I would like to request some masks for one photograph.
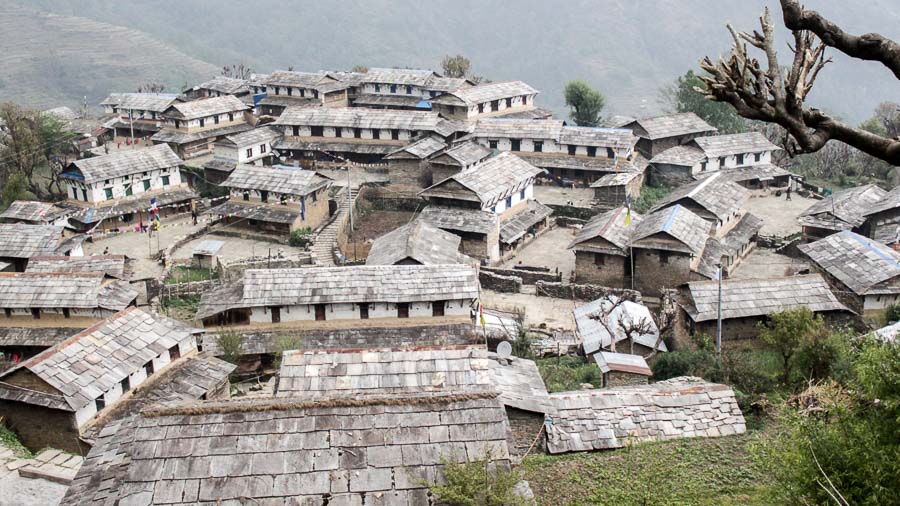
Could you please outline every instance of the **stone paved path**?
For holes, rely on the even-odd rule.
[[[336,246],[338,230],[339,225],[350,206],[350,202],[347,201],[346,194],[342,192],[337,213],[333,220],[318,233],[310,250],[315,254],[317,266],[328,267],[335,267],[334,250]],[[359,191],[357,187],[351,187],[351,200],[354,204]]]
[[[83,458],[51,449],[44,450],[31,459],[21,458],[10,449],[0,445],[0,506],[53,506],[59,504],[72,479],[83,462]]]

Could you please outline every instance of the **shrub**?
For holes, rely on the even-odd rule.
[[[289,239],[289,245],[295,247],[304,247],[310,243],[312,233],[312,229],[308,227],[297,229],[291,232]]]
[[[287,351],[300,349],[302,345],[302,339],[299,335],[295,335],[284,333],[277,333],[274,337],[274,352],[275,356],[274,365],[276,369],[280,369],[282,357],[284,352]]]
[[[429,488],[438,499],[440,504],[451,506],[513,506],[526,504],[524,499],[515,494],[515,486],[521,480],[518,473],[493,460],[489,452],[482,460],[462,463],[458,463],[455,459],[441,459],[444,466],[443,472],[446,483],[433,485]]]
[[[656,187],[652,186],[644,186],[641,190],[640,196],[634,201],[632,209],[636,212],[641,213],[645,213],[651,209],[657,202],[669,194],[673,189],[665,185]]]
[[[895,304],[888,307],[885,312],[884,317],[884,325],[887,325],[891,323],[900,321],[900,305]]]
[[[224,331],[217,335],[216,341],[222,352],[222,359],[233,364],[236,364],[242,353],[243,336],[239,332],[229,331]]]
[[[556,392],[578,390],[583,383],[589,383],[595,387],[600,387],[602,380],[602,374],[599,368],[593,361],[587,362],[582,357],[563,356],[558,357],[539,359],[536,362],[542,377],[549,391]]]

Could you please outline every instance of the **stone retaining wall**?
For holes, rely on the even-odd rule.
[[[479,280],[482,288],[496,292],[509,293],[520,293],[523,282],[522,278],[515,276],[506,276],[498,274],[483,269],[479,271]]]
[[[162,297],[164,302],[170,298],[180,298],[186,296],[198,296],[214,287],[218,284],[218,280],[205,280],[201,281],[162,285]]]
[[[509,269],[489,267],[482,267],[481,272],[489,272],[496,275],[511,277],[517,277],[521,279],[522,284],[529,285],[535,285],[538,281],[549,282],[561,282],[561,273],[542,272],[530,269]]]
[[[565,284],[557,282],[553,282],[537,281],[535,284],[536,288],[536,295],[541,296],[573,300],[592,301],[611,294],[636,302],[641,302],[641,293],[633,290],[612,288],[598,285],[584,284]]]
[[[226,281],[234,281],[242,279],[244,271],[249,269],[284,268],[295,268],[314,264],[311,255],[297,255],[293,258],[263,257],[258,257],[248,258],[233,262],[227,264],[220,262],[218,266],[219,273],[221,278]]]

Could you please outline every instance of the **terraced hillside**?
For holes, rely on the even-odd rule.
[[[6,0],[0,0],[0,71],[0,101],[12,101],[33,107],[46,108],[64,105],[79,105],[86,96],[88,104],[94,106],[112,91],[133,91],[141,84],[150,81],[163,82],[169,90],[180,90],[185,83],[193,83],[216,73],[217,67],[189,56],[141,32],[84,18],[41,13]]]

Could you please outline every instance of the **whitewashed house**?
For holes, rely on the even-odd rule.
[[[233,95],[221,96],[174,104],[164,111],[165,127],[150,139],[156,144],[166,143],[184,159],[211,154],[213,141],[227,136],[252,129],[254,125],[248,124],[250,107]]]
[[[771,166],[773,153],[781,148],[770,142],[761,132],[746,132],[737,134],[705,136],[695,138],[686,144],[672,147],[655,155],[650,161],[653,168],[652,180],[656,183],[672,184],[686,181],[703,173],[735,168],[756,167],[764,168]]]
[[[167,144],[161,144],[149,148],[132,150],[73,161],[61,176],[67,187],[67,195],[71,200],[96,204],[156,191],[170,189],[182,185],[180,166],[183,162]]]
[[[466,87],[440,95],[430,100],[434,111],[449,119],[468,121],[491,116],[501,116],[509,114],[522,112],[534,109],[534,99],[539,92],[522,81],[508,81],[504,82],[495,82]]]
[[[166,124],[162,113],[178,100],[178,95],[174,94],[152,93],[113,93],[101,102],[105,114],[115,116],[106,126],[113,129],[113,138],[118,140],[130,138],[133,134],[135,138],[144,138],[152,135],[160,130]]]

